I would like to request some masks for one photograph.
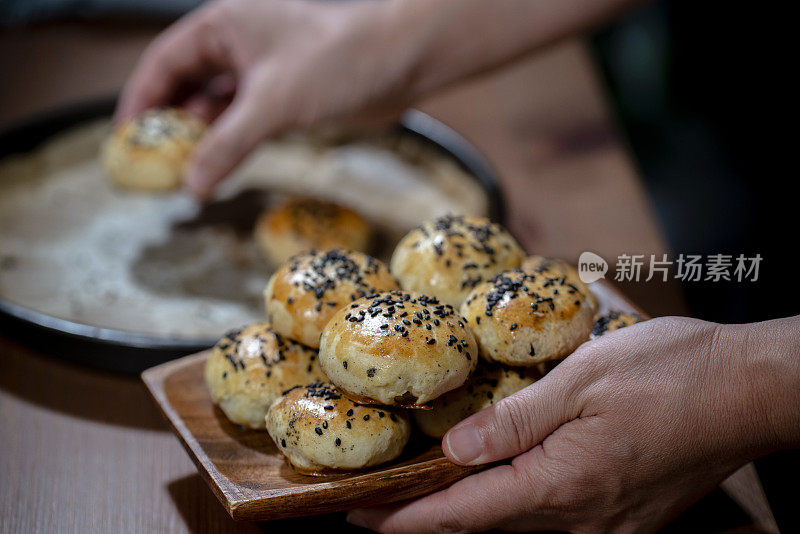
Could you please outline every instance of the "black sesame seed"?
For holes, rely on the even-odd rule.
[[[318,435],[322,435],[323,433],[322,429],[320,427],[316,427],[315,430],[315,431]]]
[[[364,421],[368,421],[370,417],[369,418],[369,414],[365,414],[367,415],[364,415],[363,419]]]
[[[352,409],[349,409],[346,413],[347,416],[353,416],[354,412]]]
[[[286,447],[286,443],[285,439],[281,439],[281,446],[285,448]]]
[[[341,439],[337,437],[335,440],[335,442],[336,446],[340,446],[341,444]]]

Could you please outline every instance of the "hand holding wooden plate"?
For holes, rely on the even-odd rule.
[[[143,380],[199,470],[224,507],[235,520],[271,520],[339,511],[359,507],[375,506],[420,496],[442,489],[481,468],[454,465],[442,454],[440,442],[425,437],[419,432],[414,433],[403,455],[394,462],[359,472],[318,476],[303,476],[289,467],[277,447],[265,433],[241,428],[229,422],[222,412],[213,405],[203,378],[203,369],[209,352],[203,352],[149,369],[142,374]],[[613,310],[631,313],[646,319],[646,314],[608,282],[601,280],[589,286],[597,299],[601,313]]]

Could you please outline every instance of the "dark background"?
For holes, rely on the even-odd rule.
[[[799,310],[789,266],[798,255],[793,230],[798,226],[791,216],[796,207],[794,124],[790,117],[797,103],[788,99],[790,83],[796,69],[795,40],[786,26],[786,14],[772,3],[733,3],[674,1],[653,3],[633,13],[598,34],[593,41],[618,113],[619,121],[634,152],[674,254],[762,254],[759,282],[684,283],[684,288],[693,316],[721,322],[748,322],[798,314]]]

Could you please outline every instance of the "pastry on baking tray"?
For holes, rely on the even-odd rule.
[[[404,290],[419,292],[435,296],[444,302],[458,308],[473,288],[478,284],[505,270],[518,268],[525,254],[511,235],[499,225],[484,218],[465,216],[448,215],[425,223],[407,234],[400,242],[394,252],[391,261],[391,270]]]
[[[319,339],[322,330],[336,311],[355,300],[367,295],[399,287],[384,263],[364,253],[339,249],[333,249],[320,252],[312,251],[293,257],[273,274],[265,289],[265,304],[267,317],[275,332],[313,348],[319,347]]]
[[[178,188],[182,182],[184,166],[194,147],[205,131],[205,124],[187,112],[179,109],[168,108],[149,110],[117,127],[104,145],[102,151],[102,160],[109,176],[113,183],[124,188],[153,192],[166,191]]]
[[[397,458],[408,441],[410,433],[410,424],[407,414],[402,410],[358,404],[344,396],[331,384],[317,382],[309,385],[296,387],[284,393],[271,407],[266,417],[266,428],[273,441],[297,471],[306,474],[322,474],[329,471],[361,469],[380,464]]]
[[[310,198],[294,198],[261,214],[256,224],[255,233],[256,241],[265,258],[274,265],[280,265],[296,254],[310,250],[323,250],[337,248],[367,252],[370,239],[370,228],[366,221],[357,213],[350,209],[334,203]]]
[[[362,298],[338,311],[324,328],[320,342],[320,365],[331,381],[348,396],[361,403],[419,408],[441,395],[462,385],[475,367],[478,358],[476,343],[463,318],[448,304],[442,304],[435,298],[420,294],[392,291]]]
[[[218,405],[230,421],[255,429],[265,429],[264,419],[271,403],[284,391],[292,386],[327,379],[320,368],[316,351],[284,338],[272,331],[267,323],[258,323],[227,333],[213,348],[205,366],[205,379],[211,393],[212,400]]]
[[[503,365],[480,362],[475,372],[462,387],[444,394],[432,402],[432,410],[413,410],[413,417],[417,425],[424,434],[437,439],[442,438],[449,429],[459,422],[535,382],[539,376],[537,372],[523,368],[513,368]]]
[[[638,315],[615,311],[611,311],[604,314],[600,314],[596,315],[590,338],[595,339],[607,333],[641,322],[642,318]]]
[[[531,255],[524,259],[520,268],[522,271],[538,273],[545,271],[545,270],[558,272],[565,276],[567,282],[571,283],[586,295],[590,304],[597,310],[598,304],[595,296],[589,288],[580,278],[577,269],[565,260],[537,255]]]
[[[481,356],[487,360],[515,366],[533,366],[541,362],[563,358],[588,339],[592,330],[594,309],[583,292],[566,280],[562,274],[548,271],[526,273],[520,270],[512,270],[500,274],[488,281],[478,285],[463,304],[461,311],[477,340]]]

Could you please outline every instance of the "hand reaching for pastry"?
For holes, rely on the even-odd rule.
[[[357,119],[393,116],[415,98],[472,75],[496,68],[536,49],[601,22],[637,0],[550,0],[535,2],[525,0],[386,0],[378,2],[324,2],[308,0],[217,0],[200,7],[169,28],[149,46],[123,90],[115,119],[124,120],[153,106],[182,105],[213,124],[195,151],[185,175],[188,187],[203,197],[256,146],[259,141],[287,130],[335,119]]]
[[[179,104],[213,124],[196,150],[187,170],[187,185],[202,197],[245,157],[260,140],[293,127],[300,127],[358,111],[371,111],[389,104],[394,87],[401,83],[398,73],[404,72],[403,52],[398,47],[388,62],[380,46],[363,48],[364,44],[378,42],[378,35],[384,35],[383,48],[394,46],[388,34],[381,29],[377,13],[380,2],[348,2],[336,3],[270,0],[224,0],[211,3],[184,17],[155,40],[144,54],[123,91],[115,119],[120,121],[156,105]]]
[[[470,476],[447,489],[412,502],[375,509],[351,511],[349,521],[382,532],[456,532],[500,528],[512,530],[554,530],[576,532],[645,532],[657,529],[745,463],[769,451],[800,444],[800,392],[796,386],[800,373],[800,317],[750,325],[724,326],[683,318],[662,318],[631,326],[583,345],[543,379],[455,426],[443,439],[443,448],[449,459],[458,464],[475,465],[513,459]]]

